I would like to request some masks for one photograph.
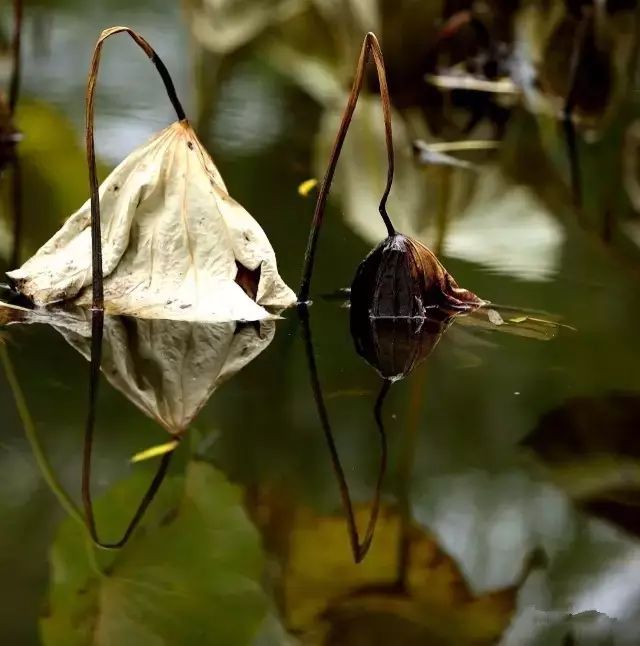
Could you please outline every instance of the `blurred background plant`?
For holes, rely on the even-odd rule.
[[[195,641],[214,644],[356,643],[401,633],[407,643],[480,644],[501,640],[505,646],[635,643],[640,607],[640,551],[636,513],[638,463],[631,436],[640,421],[638,368],[638,135],[637,8],[635,2],[489,1],[188,0],[184,2],[37,0],[25,3],[22,94],[15,117],[23,182],[21,256],[30,255],[88,195],[82,136],[84,87],[95,36],[109,24],[129,24],[154,43],[169,68],[194,124],[233,193],[263,226],[276,251],[281,274],[290,285],[298,279],[315,195],[299,196],[299,183],[322,174],[364,31],[377,31],[388,65],[398,169],[388,209],[397,227],[435,249],[460,284],[501,305],[498,320],[460,318],[450,325],[430,356],[391,391],[384,411],[390,452],[381,519],[370,555],[360,567],[352,564],[339,495],[309,387],[306,362],[295,317],[279,322],[272,343],[210,399],[198,416],[150,515],[125,551],[93,559],[83,546],[81,529],[63,516],[36,467],[7,380],[0,374],[0,401],[5,419],[0,437],[0,570],[0,623],[6,643],[89,644],[99,635],[118,643]],[[362,527],[372,498],[379,457],[372,414],[379,378],[353,349],[348,312],[318,295],[350,285],[356,266],[384,233],[376,209],[385,174],[384,138],[375,82],[372,75],[346,142],[320,243],[312,318],[318,367],[335,435]],[[86,362],[49,326],[15,326],[3,331],[36,431],[62,486],[74,495],[79,490],[81,431],[86,405]],[[156,465],[129,465],[131,455],[167,440],[163,430],[112,388],[101,389],[95,463],[98,518],[117,533]],[[107,47],[97,109],[97,148],[105,170],[172,119],[161,87],[132,46]],[[10,269],[15,202],[6,173],[0,187],[0,256],[3,269]],[[3,43],[10,40],[11,7],[3,3],[0,15]],[[133,374],[145,376],[146,357],[134,351]],[[538,321],[560,321],[573,328],[542,325]],[[136,350],[142,347],[133,333],[126,341]]]

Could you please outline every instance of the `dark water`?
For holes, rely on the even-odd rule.
[[[294,311],[261,328],[119,322],[133,366],[128,399],[104,379],[100,393],[93,479],[100,532],[110,540],[122,533],[158,461],[131,465],[132,454],[170,439],[164,429],[130,401],[150,386],[175,416],[206,399],[173,461],[170,473],[139,530],[121,552],[93,552],[79,523],[65,513],[41,469],[44,455],[62,488],[78,503],[89,364],[76,348],[87,341],[44,324],[7,326],[1,333],[34,428],[24,428],[5,369],[0,376],[3,421],[0,439],[0,628],[5,644],[476,644],[531,645],[640,644],[640,382],[638,218],[631,205],[637,176],[631,126],[639,113],[634,75],[633,14],[623,7],[607,23],[611,38],[586,61],[592,89],[579,96],[578,155],[581,181],[571,171],[563,128],[555,116],[571,49],[561,29],[577,32],[575,16],[526,4],[516,16],[504,9],[489,21],[494,38],[515,44],[508,67],[525,89],[525,98],[486,100],[428,89],[423,77],[438,18],[466,3],[427,3],[428,9],[382,3],[377,21],[356,3],[321,9],[304,2],[245,2],[199,15],[197,1],[180,10],[171,3],[67,2],[27,4],[24,37],[23,87],[17,116],[22,187],[22,260],[30,256],[88,196],[82,136],[84,86],[93,43],[101,28],[124,23],[140,30],[161,53],[195,125],[233,195],[262,224],[277,254],[280,274],[296,289],[315,195],[299,196],[298,184],[322,173],[363,31],[375,27],[381,36],[397,112],[394,123],[398,170],[389,210],[398,228],[435,248],[459,283],[500,306],[504,325],[462,316],[446,330],[432,354],[391,390],[381,410],[389,448],[380,515],[370,553],[354,565],[340,494],[314,399],[301,324]],[[342,159],[321,238],[309,317],[320,383],[362,535],[371,509],[380,455],[374,408],[382,380],[354,349],[347,308],[329,295],[350,284],[357,265],[384,233],[376,209],[384,178],[383,132],[375,93],[364,95]],[[171,107],[144,56],[123,38],[106,45],[97,112],[97,148],[105,171],[171,120]],[[411,159],[411,140],[428,136],[431,141],[500,138],[500,149],[461,154],[478,168],[420,167]],[[159,391],[147,350],[186,340],[183,363],[168,366],[175,388]],[[9,172],[3,174],[0,239],[3,269],[10,269],[12,213]],[[218,387],[217,376],[247,343],[256,357]],[[203,373],[192,366],[211,353],[221,355]],[[10,8],[3,5],[3,34],[9,35]],[[207,43],[229,43],[229,52],[211,52]],[[462,131],[475,111],[480,113],[470,135]],[[529,69],[538,70],[538,86],[525,82]]]

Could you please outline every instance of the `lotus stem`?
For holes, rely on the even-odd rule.
[[[173,82],[165,65],[150,44],[139,34],[128,27],[116,26],[103,31],[99,37],[95,47],[90,67],[86,95],[86,149],[89,174],[91,209],[92,273],[92,327],[89,390],[89,406],[85,428],[82,479],[82,495],[87,527],[95,544],[104,548],[118,548],[126,544],[158,490],[167,472],[173,451],[165,454],[150,485],[123,536],[119,541],[112,543],[104,543],[98,538],[91,495],[91,469],[92,453],[100,375],[104,321],[104,299],[99,189],[96,166],[94,133],[95,93],[103,45],[106,40],[113,35],[123,32],[127,33],[141,49],[145,52],[160,74],[169,98],[180,121],[186,118],[183,108],[177,96]]]
[[[395,235],[395,230],[387,213],[386,205],[393,181],[394,171],[394,159],[391,117],[391,104],[382,52],[375,34],[369,32],[365,36],[358,61],[354,80],[330,156],[328,166],[320,188],[316,203],[304,262],[303,275],[298,296],[299,303],[304,303],[308,300],[311,280],[319,235],[323,220],[327,200],[340,154],[355,110],[362,86],[367,62],[371,57],[375,64],[378,78],[384,119],[388,169],[385,189],[379,204],[379,212],[385,224],[389,236]]]

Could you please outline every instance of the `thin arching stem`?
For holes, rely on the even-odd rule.
[[[94,127],[94,108],[95,92],[103,44],[110,36],[123,32],[128,34],[150,59],[157,69],[165,86],[167,93],[179,120],[185,120],[185,114],[166,67],[151,46],[144,38],[128,27],[117,26],[103,31],[97,41],[90,67],[86,98],[86,150],[89,174],[91,209],[92,273],[92,327],[89,390],[89,408],[86,421],[83,457],[82,484],[82,497],[87,526],[92,538],[97,545],[107,548],[118,548],[126,544],[158,490],[167,472],[172,452],[165,454],[151,483],[122,538],[114,543],[104,543],[100,540],[97,532],[91,495],[91,466],[101,362],[104,321],[104,298],[99,190],[95,156]]]
[[[360,539],[348,485],[340,460],[323,396],[316,363],[311,331],[308,308],[302,303],[298,309],[313,394],[322,428],[329,451],[333,468],[338,484],[341,498],[347,522],[347,527],[351,549],[356,563],[361,562],[369,551],[374,535],[380,507],[382,487],[387,463],[387,444],[382,415],[382,406],[389,389],[391,382],[386,380],[376,401],[374,412],[375,419],[380,439],[380,461],[374,496],[370,514],[364,537],[361,542]]]
[[[10,116],[14,114],[18,99],[20,89],[21,67],[21,39],[23,19],[23,7],[22,0],[14,0],[13,6],[14,8],[14,23],[11,50],[12,48],[12,67],[11,76],[9,84],[9,108]]]
[[[375,64],[378,77],[384,120],[388,168],[386,186],[379,205],[379,211],[390,237],[396,233],[386,210],[386,205],[393,181],[394,169],[394,158],[391,119],[391,104],[381,48],[375,35],[369,31],[364,39],[351,91],[348,99],[330,156],[328,166],[318,194],[305,256],[302,280],[297,300],[303,304],[308,301],[311,279],[319,235],[323,220],[326,204],[338,161],[357,103],[362,86],[367,62],[371,57]]]
[[[103,45],[106,40],[113,35],[123,32],[128,34],[150,59],[157,69],[165,86],[169,98],[175,110],[179,120],[185,119],[185,113],[177,96],[174,85],[166,67],[148,42],[140,35],[128,27],[116,26],[102,32],[96,44],[90,67],[86,97],[86,148],[89,176],[91,204],[92,278],[93,299],[92,304],[93,310],[104,309],[101,232],[99,190],[95,156],[94,127],[94,113],[95,93]]]

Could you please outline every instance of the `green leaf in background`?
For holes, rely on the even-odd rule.
[[[52,646],[179,644],[232,646],[251,643],[266,614],[268,602],[259,585],[263,565],[258,536],[241,506],[241,492],[212,467],[203,463],[190,463],[184,477],[172,477],[166,481],[141,526],[126,547],[119,551],[98,553],[99,572],[87,547],[83,528],[73,521],[64,521],[51,553],[51,578],[48,609],[40,624],[43,643]],[[118,485],[97,503],[97,520],[107,537],[120,531],[147,484],[144,473]]]
[[[23,137],[17,147],[22,183],[23,238],[21,248],[22,258],[30,256],[56,231],[69,214],[74,212],[87,200],[89,191],[85,151],[79,140],[79,135],[65,115],[50,105],[41,102],[25,100],[20,103],[16,116],[17,126]],[[8,186],[4,183],[0,204],[0,220],[4,221],[4,227],[11,231],[14,216]],[[99,163],[99,174],[104,177],[105,167]]]

